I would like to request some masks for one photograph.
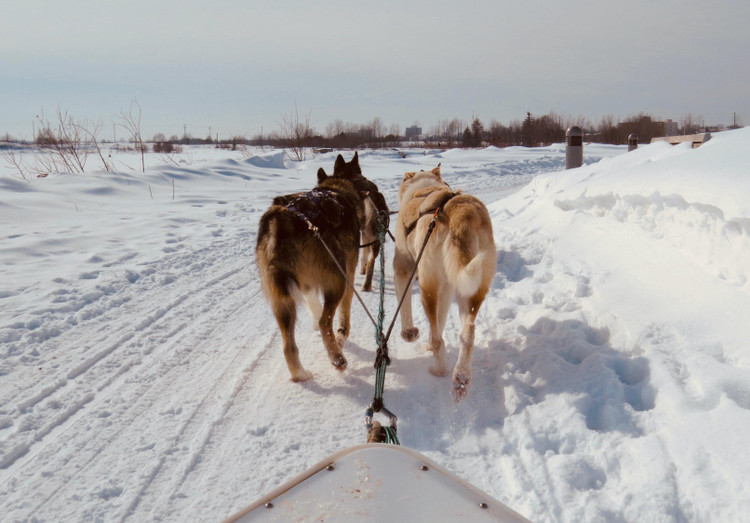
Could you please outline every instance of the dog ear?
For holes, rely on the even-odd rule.
[[[362,177],[362,171],[359,163],[358,156],[358,152],[355,151],[354,155],[352,159],[349,163],[349,172],[348,174],[352,177]]]
[[[289,195],[285,195],[283,196],[278,196],[273,199],[273,205],[284,206],[286,206],[291,200],[290,196]]]
[[[407,172],[404,174],[403,181],[405,181],[412,178],[416,175],[416,172]]]
[[[441,163],[439,163],[431,172],[439,178],[441,178],[441,173],[440,166],[441,168]]]
[[[341,171],[345,169],[346,165],[346,163],[342,155],[340,153],[335,161],[333,175],[336,176],[336,175],[341,173]]]
[[[319,168],[317,175],[318,184],[319,184],[326,180],[328,177],[323,168]]]

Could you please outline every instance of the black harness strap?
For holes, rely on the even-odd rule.
[[[405,236],[408,237],[412,233],[420,219],[425,216],[432,215],[437,215],[447,203],[449,201],[454,197],[461,193],[457,192],[451,194],[443,200],[439,206],[435,208],[423,211],[419,215],[412,223],[405,227]]]
[[[379,239],[375,239],[377,240],[374,240],[365,244],[362,244],[358,247],[362,248],[366,248],[374,245],[380,243]]]
[[[332,203],[340,212],[343,212],[343,205],[336,199],[334,191],[326,189],[316,189],[307,192],[298,194],[290,201],[283,204],[283,207],[301,217],[304,221],[315,222],[320,218],[324,211],[323,206],[324,201]]]

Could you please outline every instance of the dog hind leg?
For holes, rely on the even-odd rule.
[[[362,259],[364,264],[366,261],[365,276],[365,280],[362,286],[362,291],[367,292],[372,291],[372,282],[374,271],[376,261],[379,253],[380,247],[378,243],[376,243],[365,250],[366,257]]]
[[[336,335],[337,342],[342,348],[350,333],[351,325],[351,305],[354,294],[354,290],[352,286],[346,283],[346,281],[342,281],[343,291],[340,302],[338,306],[338,312],[339,326]],[[349,282],[353,282],[357,264],[357,255],[355,250],[355,255],[348,260],[345,267],[346,277]]]
[[[453,393],[455,401],[461,401],[468,394],[471,378],[471,359],[474,345],[475,329],[475,320],[480,307],[484,300],[487,291],[484,287],[472,296],[468,297],[458,295],[457,299],[462,328],[460,334],[460,347],[458,360],[453,372]]]
[[[371,247],[363,247],[361,253],[361,257],[360,274],[364,275],[366,273],[369,257]],[[362,243],[367,243],[365,240],[366,237],[363,234],[362,239]]]
[[[420,292],[424,309],[430,325],[430,334],[429,341],[425,348],[433,352],[435,362],[430,368],[430,372],[437,376],[445,376],[448,372],[445,345],[442,334],[444,329],[453,294],[453,289],[436,279],[420,274]]]
[[[347,361],[343,354],[342,349],[343,343],[339,344],[333,332],[333,319],[336,309],[342,298],[341,292],[333,292],[329,290],[324,293],[324,301],[319,322],[319,326],[324,345],[328,353],[329,358],[334,367],[341,371],[347,368]]]
[[[407,288],[407,283],[414,267],[414,260],[407,253],[400,252],[397,247],[394,257],[393,267],[394,269],[394,283],[397,300],[406,294],[403,301],[400,311],[401,327],[402,328],[401,335],[404,340],[408,342],[412,342],[419,338],[419,329],[413,325],[411,285]]]
[[[296,344],[295,336],[296,314],[296,303],[292,296],[288,295],[277,295],[274,298],[272,303],[273,311],[280,329],[283,341],[283,351],[291,376],[292,381],[299,382],[309,380],[313,374],[303,368],[299,358],[299,350]]]
[[[313,320],[312,325],[313,330],[319,330],[319,322],[322,312],[322,305],[319,298],[317,289],[309,289],[305,291],[301,291],[302,296],[310,312],[312,320]]]

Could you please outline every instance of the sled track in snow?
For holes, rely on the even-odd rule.
[[[221,255],[227,249],[225,245],[213,245],[205,249],[182,253],[173,250],[163,258],[149,264],[142,272],[151,275],[161,272],[163,268],[188,263],[206,270],[193,270],[183,275],[194,283],[170,287],[150,278],[141,277],[121,286],[108,303],[91,302],[104,310],[101,314],[91,315],[83,322],[87,331],[97,333],[87,338],[76,339],[76,322],[67,330],[38,344],[37,352],[54,351],[56,362],[53,370],[38,378],[37,393],[25,397],[19,393],[8,401],[14,406],[15,426],[5,427],[0,442],[5,450],[0,463],[0,493],[11,493],[16,477],[40,474],[32,464],[44,453],[43,462],[75,460],[77,470],[56,487],[41,493],[39,505],[32,511],[35,515],[59,491],[67,488],[96,461],[96,457],[115,448],[120,434],[106,430],[107,419],[112,416],[131,418],[135,424],[155,401],[148,402],[149,395],[158,399],[164,373],[184,367],[190,357],[201,358],[201,344],[214,338],[216,329],[226,329],[227,321],[236,312],[239,323],[259,314],[246,311],[248,303],[260,302],[258,285],[248,296],[247,286],[253,279],[251,256],[234,258],[222,264]],[[77,449],[75,456],[49,457],[59,454],[69,436],[78,432],[84,408],[90,420],[92,410],[102,426],[87,438],[86,449]],[[121,385],[131,383],[139,380],[137,408],[121,398]],[[242,368],[241,362],[253,356],[247,352],[235,349],[232,363],[225,373]],[[180,441],[193,419],[202,419],[199,401],[194,416],[184,422],[185,428],[175,430],[173,438]],[[244,244],[248,255],[254,242],[246,238],[231,238],[222,242]],[[100,496],[109,500],[119,497],[118,490],[104,488]],[[113,315],[121,317],[115,329],[108,330],[107,317]],[[101,322],[102,330],[93,329],[85,322]],[[245,336],[237,342],[244,344],[252,335]],[[191,467],[187,465],[181,477],[189,474]],[[131,508],[139,504],[137,495],[131,503]],[[59,474],[65,475],[66,467],[61,464]],[[192,462],[201,460],[198,450]],[[210,431],[201,438],[210,440]],[[151,474],[156,478],[159,467]]]

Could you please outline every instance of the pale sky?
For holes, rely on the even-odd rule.
[[[282,116],[297,107],[301,115],[310,112],[312,125],[321,133],[332,120],[363,124],[379,116],[387,127],[397,123],[401,130],[416,122],[427,130],[441,120],[479,118],[486,124],[495,119],[505,124],[525,118],[526,112],[588,118],[597,124],[602,115],[625,117],[642,112],[679,121],[688,113],[709,123],[731,124],[735,111],[743,124],[750,124],[750,1],[635,0],[603,1],[428,1],[246,0],[116,1],[4,0],[0,21],[0,133],[30,139],[37,114],[53,119],[58,108],[78,118],[103,121],[101,138],[112,139],[114,117],[137,100],[142,108],[142,132],[147,138],[158,132],[181,135],[185,124],[190,135],[248,136],[278,130]]]

